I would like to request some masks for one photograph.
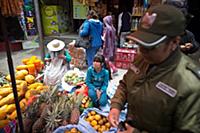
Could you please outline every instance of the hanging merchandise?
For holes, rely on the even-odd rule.
[[[146,10],[148,8],[149,4],[149,0],[143,0],[143,6]]]
[[[21,12],[21,14],[18,18],[18,20],[22,30],[23,30],[24,34],[24,40],[26,40],[28,36],[27,34],[26,23],[25,19],[24,12]]]
[[[35,18],[34,7],[32,6],[34,6],[32,1],[26,1],[24,7],[24,14],[26,23],[27,35],[30,36],[37,35],[36,25]]]
[[[21,13],[23,8],[22,9],[23,5],[23,0],[1,0],[0,2],[1,12],[3,16],[20,16]]]

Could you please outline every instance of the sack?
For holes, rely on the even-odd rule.
[[[61,126],[56,129],[53,133],[64,133],[67,129],[68,131],[71,130],[73,128],[79,129],[78,130],[82,133],[90,133],[90,129],[89,131],[88,128],[84,126],[83,125],[87,122],[83,121],[85,120],[79,119],[79,121],[77,125],[74,125],[70,124],[65,126]]]
[[[94,111],[103,116],[107,117],[109,113],[110,112],[103,112],[102,110],[95,108],[88,108],[86,109],[85,109],[83,113],[81,115],[79,119],[80,120],[82,121],[79,122],[79,126],[80,125],[89,131],[91,132],[89,133],[99,133],[89,124],[90,123],[85,120],[85,119],[90,111]],[[117,132],[117,128],[113,127],[112,127],[107,131],[102,132],[105,133],[116,133]]]
[[[82,47],[86,49],[90,47],[91,47],[91,45],[89,37],[79,37],[77,40],[76,38],[75,47]]]

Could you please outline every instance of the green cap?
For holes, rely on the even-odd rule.
[[[150,8],[149,9],[141,19],[138,29],[136,32],[134,32],[128,36],[126,37],[129,39],[136,41],[138,44],[147,48],[151,48],[154,47],[162,42],[168,37],[174,37],[183,33],[186,25],[185,22],[186,21],[184,16],[182,12],[173,6],[169,5],[158,5]]]

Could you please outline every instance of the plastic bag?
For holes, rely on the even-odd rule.
[[[85,109],[83,113],[81,114],[80,119],[82,119],[80,123],[79,124],[86,128],[91,132],[89,133],[97,133],[97,132],[88,122],[84,120],[87,116],[90,111],[94,111],[103,116],[107,117],[108,116],[108,112],[104,112],[96,108],[87,108],[89,109]],[[102,133],[116,133],[117,132],[117,128],[111,127],[109,131],[105,131]]]
[[[67,71],[67,64],[63,64],[63,59],[60,59],[56,57],[55,58],[54,57],[50,63],[51,64],[47,66],[44,72],[44,83],[47,85],[54,85],[60,82],[61,82],[61,80],[64,75]]]
[[[79,121],[78,125],[74,125],[70,124],[65,126],[61,126],[56,129],[53,133],[63,133],[67,130],[69,130],[73,128],[79,129],[78,130],[82,133],[94,133],[89,130],[87,130],[89,129],[84,126],[82,126],[84,122],[82,119],[79,119]]]

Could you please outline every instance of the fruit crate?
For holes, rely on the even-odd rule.
[[[135,49],[119,48],[116,50],[115,60],[115,64],[117,68],[128,69],[132,61],[133,61],[136,54],[136,50]]]

